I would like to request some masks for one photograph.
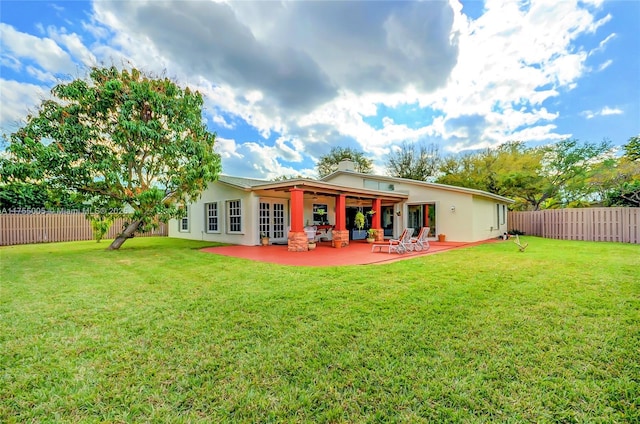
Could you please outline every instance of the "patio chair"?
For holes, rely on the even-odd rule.
[[[390,239],[390,245],[389,252],[394,251],[398,253],[405,253],[408,251],[414,251],[414,246],[411,242],[412,237],[414,232],[414,228],[406,228],[403,232],[398,240]]]
[[[308,241],[318,241],[317,231],[317,227],[315,226],[306,226],[308,227],[304,227],[304,231],[307,235]]]
[[[377,248],[379,252],[384,248],[388,249],[388,253],[395,252],[401,254],[414,249],[411,242],[411,238],[413,234],[414,230],[413,228],[406,228],[402,233],[399,239],[390,239],[388,243],[382,244],[372,244],[372,252],[374,252]]]
[[[417,237],[411,239],[411,243],[415,251],[429,250],[430,246],[428,239],[430,227],[422,227]]]
[[[331,241],[333,240],[332,229],[327,229],[329,230],[325,230],[324,234],[320,234],[319,238],[320,238],[321,241]]]

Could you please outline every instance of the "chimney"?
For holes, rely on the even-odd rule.
[[[338,171],[347,171],[354,172],[355,165],[353,161],[349,159],[342,159],[338,164]]]

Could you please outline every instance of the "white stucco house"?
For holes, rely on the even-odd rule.
[[[405,227],[430,227],[430,235],[435,238],[439,234],[445,234],[447,241],[472,242],[495,238],[507,231],[507,207],[513,200],[483,191],[399,178],[353,172],[351,162],[346,161],[340,164],[339,170],[319,180],[295,179],[277,182],[221,175],[217,181],[210,184],[198,200],[186,206],[186,215],[183,219],[169,221],[169,237],[220,242],[243,245],[259,245],[262,234],[267,235],[271,244],[288,244],[291,251],[307,250],[305,227],[314,225],[325,231],[335,247],[347,246],[350,240],[363,238],[362,233],[353,231],[355,214],[360,210],[367,218],[365,228],[377,228],[377,238],[397,238]]]

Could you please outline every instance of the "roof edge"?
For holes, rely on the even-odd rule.
[[[506,203],[515,203],[515,200],[496,194],[481,190],[463,187],[444,184],[415,180],[404,178],[362,173],[354,171],[337,170],[326,176],[320,179],[323,181],[329,180],[334,177],[343,174],[361,177],[367,177],[387,181],[401,182],[409,184],[419,185],[436,188],[452,191],[464,193],[486,197],[502,201]]]

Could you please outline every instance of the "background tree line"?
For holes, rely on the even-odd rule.
[[[406,142],[391,151],[385,162],[387,174],[391,176],[451,185],[487,191],[514,199],[513,210],[535,210],[566,207],[611,206],[631,206],[640,207],[640,136],[630,137],[619,155],[609,142],[593,143],[582,143],[574,139],[566,139],[556,143],[535,147],[527,147],[524,142],[512,141],[493,148],[461,155],[441,156],[437,145],[414,144]],[[361,152],[350,148],[334,148],[318,162],[317,169],[320,178],[337,170],[337,164],[344,159],[351,159],[355,164],[356,172],[372,173],[372,161]]]

